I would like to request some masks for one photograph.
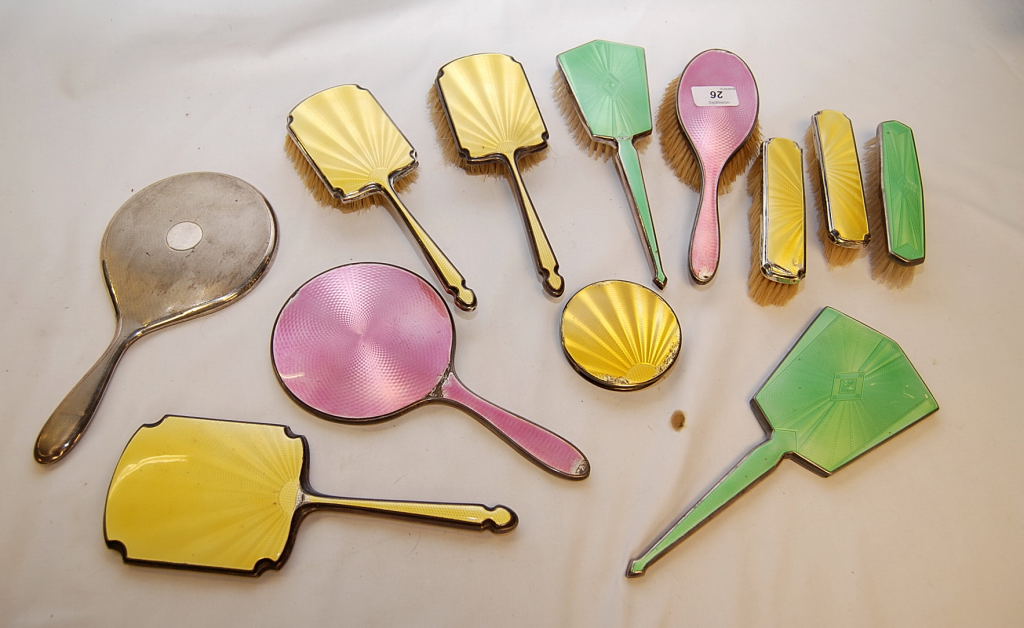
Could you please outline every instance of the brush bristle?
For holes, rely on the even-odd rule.
[[[506,178],[511,176],[503,162],[497,159],[489,161],[476,162],[463,158],[460,152],[451,123],[442,103],[435,84],[430,89],[427,96],[427,104],[431,120],[437,134],[437,139],[444,159],[453,165],[461,167],[470,174]],[[531,152],[520,152],[517,158],[517,163],[521,172],[536,165],[546,157],[546,153],[544,149]]]
[[[648,134],[638,137],[634,139],[634,145],[639,153],[643,153],[650,145],[653,140],[653,133],[648,133]]]
[[[702,184],[702,176],[699,158],[688,140],[678,119],[676,103],[680,79],[678,76],[667,86],[658,109],[656,124],[661,144],[663,157],[677,177],[685,184],[696,191],[700,191]],[[759,122],[755,121],[754,127],[748,137],[726,163],[719,178],[719,193],[724,194],[729,192],[733,184],[746,170],[751,161],[758,152],[762,141],[762,136]]]
[[[541,163],[547,156],[546,146],[543,148],[529,152],[519,152],[517,158],[517,163],[521,172],[531,169]]]
[[[916,266],[908,266],[900,263],[889,253],[887,231],[881,187],[880,147],[876,136],[865,143],[862,161],[862,167],[864,171],[864,182],[865,200],[869,221],[869,229],[873,236],[868,245],[869,262],[871,267],[871,274],[874,279],[892,288],[903,288],[911,282],[915,274]]]
[[[676,101],[680,77],[677,77],[667,86],[657,112],[656,119],[656,126],[663,157],[677,177],[686,185],[695,191],[699,191],[701,186],[701,171],[698,159],[684,133],[678,119],[676,107]]]
[[[759,122],[756,120],[749,136],[726,163],[720,177],[719,187],[720,193],[728,193],[735,182],[746,170],[752,159],[758,154],[762,141],[762,136]]]
[[[415,167],[392,179],[392,185],[396,193],[400,194],[408,190],[413,183],[419,178],[419,171],[418,167]]]
[[[763,204],[763,152],[757,152],[747,178],[747,190],[752,200],[748,215],[751,240],[751,267],[748,279],[748,294],[755,303],[764,306],[772,305],[781,306],[789,302],[796,294],[801,284],[783,284],[769,279],[762,274],[760,257],[762,232]]]
[[[761,198],[763,194],[763,161],[764,157],[763,148],[757,151],[750,169],[746,182],[746,190],[748,195],[756,202],[761,202]]]
[[[572,137],[578,146],[588,152],[591,156],[604,160],[612,158],[616,154],[615,147],[607,143],[596,140],[591,134],[568,83],[560,69],[556,69],[552,80],[552,84],[556,102],[563,117],[567,123]]]
[[[286,135],[284,146],[285,152],[307,189],[320,206],[339,209],[346,212],[367,207],[371,204],[370,198],[364,198],[357,202],[344,202],[335,197],[318,175],[316,171],[295,143],[291,136]]]
[[[807,170],[812,202],[816,207],[811,211],[817,215],[818,223],[818,235],[823,247],[823,252],[827,263],[831,266],[841,266],[846,265],[858,258],[861,249],[837,246],[832,240],[828,232],[828,223],[825,208],[823,177],[814,137],[813,120],[805,136],[805,150]]]
[[[334,196],[330,188],[321,180],[313,166],[296,144],[292,136],[286,135],[284,147],[285,152],[307,189],[318,203],[323,206],[339,209],[345,212],[352,212],[375,206],[388,206],[385,197],[376,193],[371,193],[358,199],[349,201],[340,199]],[[413,168],[393,179],[392,183],[396,192],[400,192],[408,188],[417,178],[418,172]]]
[[[427,95],[427,104],[431,120],[437,134],[437,142],[443,157],[450,164],[468,169],[490,164],[468,164],[460,156],[453,132],[439,96],[438,95],[436,85],[430,88]]]

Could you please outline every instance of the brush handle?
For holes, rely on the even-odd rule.
[[[477,307],[477,299],[475,293],[466,286],[466,281],[460,272],[415,218],[398,196],[390,182],[380,184],[382,190],[405,223],[422,250],[435,274],[447,292],[454,297],[455,304],[464,311],[471,311]]]
[[[368,512],[449,524],[479,529],[488,529],[494,532],[506,532],[514,528],[519,521],[515,512],[503,506],[497,506],[490,508],[480,504],[420,502],[414,501],[364,499],[329,496],[307,491],[302,497],[302,507],[311,508],[330,508]]]
[[[45,423],[37,438],[34,453],[36,461],[42,464],[55,463],[66,455],[76,444],[90,423],[102,398],[108,383],[119,360],[129,345],[141,335],[141,329],[127,324],[119,317],[114,337],[106,350],[90,369],[67,394]]]
[[[785,433],[779,438],[773,436],[755,448],[750,452],[693,506],[640,557],[630,562],[626,573],[627,577],[635,577],[643,575],[649,566],[732,501],[755,482],[777,466],[785,454],[790,452],[796,439],[786,437],[792,433]]]
[[[590,468],[588,460],[575,446],[556,434],[524,418],[497,406],[473,393],[451,371],[441,386],[441,397],[446,400],[466,410],[486,423],[491,429],[526,456],[553,473],[569,479],[582,479],[588,476]]]
[[[702,193],[691,237],[689,261],[689,269],[692,277],[699,284],[707,284],[716,274],[720,256],[720,235],[718,211],[718,189],[721,170],[721,166],[703,169]]]
[[[633,137],[617,139],[618,146],[616,164],[628,192],[628,197],[636,219],[639,232],[644,242],[648,257],[654,272],[653,281],[658,287],[664,289],[667,279],[662,264],[656,233],[650,208],[638,153],[633,142]]]
[[[559,264],[531,200],[522,177],[514,154],[505,154],[504,157],[512,174],[513,182],[513,189],[523,212],[525,222],[535,259],[536,265],[546,292],[555,297],[560,296],[564,290],[564,280],[559,273]]]

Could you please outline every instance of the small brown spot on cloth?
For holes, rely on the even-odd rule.
[[[673,428],[678,431],[682,429],[685,425],[686,418],[684,412],[681,410],[676,410],[671,414],[670,422]]]

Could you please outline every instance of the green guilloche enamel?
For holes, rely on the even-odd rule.
[[[662,288],[666,281],[639,158],[633,142],[636,137],[650,134],[653,128],[644,48],[601,40],[597,40],[557,55],[557,62],[567,82],[590,134],[597,140],[615,144],[617,148],[617,164],[628,192],[648,254],[655,273],[655,283]]]
[[[889,121],[879,124],[878,136],[881,160],[881,183],[889,252],[905,264],[917,264],[923,262],[925,257],[925,224],[923,187],[915,141],[912,129],[899,121]]]
[[[939,408],[937,403],[909,360],[896,342],[835,309],[824,308],[752,400],[769,430],[768,438],[749,453],[640,557],[630,563],[626,576],[640,576],[656,560],[777,465],[787,455],[799,458],[826,474],[830,474]]]

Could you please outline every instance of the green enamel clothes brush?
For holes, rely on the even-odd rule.
[[[882,237],[869,245],[873,276],[897,287],[910,281],[915,266],[925,262],[925,212],[923,186],[913,129],[901,122],[892,120],[878,124],[876,136],[866,143],[864,157],[866,201],[871,230],[885,235],[885,245],[881,243]]]
[[[614,147],[617,167],[627,192],[654,276],[653,281],[660,288],[664,288],[667,281],[662,263],[638,153],[634,143],[636,139],[650,134],[653,129],[644,48],[600,40],[596,40],[557,55],[557,63],[574,99],[578,113],[594,141]]]

